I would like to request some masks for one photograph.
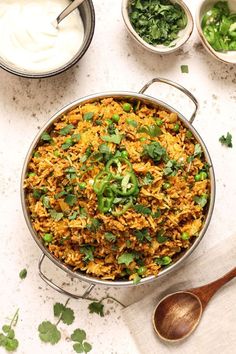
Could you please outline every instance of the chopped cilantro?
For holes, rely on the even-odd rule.
[[[54,345],[54,344],[58,343],[61,338],[61,334],[59,330],[57,329],[56,325],[53,324],[49,321],[43,321],[38,327],[39,336],[42,341],[45,342],[49,343]]]
[[[152,142],[149,144],[144,145],[143,154],[145,156],[147,156],[151,158],[154,162],[158,162],[162,160],[164,160],[164,162],[167,158],[167,153],[165,148],[160,145],[160,143],[156,142]]]
[[[60,130],[59,133],[59,134],[64,136],[70,133],[70,131],[75,127],[71,124],[67,125]]]
[[[161,135],[162,133],[162,132],[159,126],[155,124],[154,125],[146,126],[146,125],[141,127],[136,131],[139,133],[145,133],[152,137],[157,137]]]
[[[116,240],[116,236],[113,234],[109,232],[106,232],[104,235],[105,239],[110,242],[115,242]]]
[[[226,136],[222,135],[219,139],[219,140],[221,143],[221,144],[226,146],[230,148],[234,147],[233,146],[232,141],[232,136],[228,131]]]
[[[137,204],[133,206],[136,212],[144,215],[150,215],[152,214],[152,210],[148,207],[145,206],[141,204]]]
[[[130,263],[135,259],[135,255],[132,253],[123,253],[122,255],[118,257],[118,264],[126,264],[124,265],[129,266]]]
[[[72,206],[77,202],[77,198],[76,195],[72,194],[67,194],[65,198],[65,202],[70,206]]]
[[[187,73],[188,74],[189,73],[189,69],[188,65],[181,65],[181,72],[183,73]]]
[[[147,172],[147,173],[143,179],[142,182],[143,185],[149,185],[153,182],[154,178],[152,174],[149,172]]]
[[[116,133],[109,136],[104,136],[103,135],[102,140],[113,143],[117,144],[121,144],[120,143],[122,139],[122,136],[116,128],[115,132]]]
[[[151,235],[150,237],[149,231],[145,228],[144,228],[140,230],[136,230],[134,233],[134,234],[136,237],[138,241],[138,242],[143,243],[149,241],[147,242],[151,242],[152,240]]]
[[[94,260],[93,251],[94,253],[94,247],[89,245],[85,245],[85,246],[80,247],[80,253],[84,254],[84,258],[83,259],[85,262]]]
[[[179,170],[183,168],[183,165],[174,160],[169,160],[165,166],[165,168],[163,170],[163,174],[166,176],[175,176]]]
[[[55,317],[59,317],[62,322],[68,325],[72,324],[73,323],[75,318],[74,313],[74,312],[71,308],[67,307],[64,305],[60,303],[55,303],[54,306],[53,311],[54,309],[54,315]]]
[[[57,221],[61,220],[63,217],[64,216],[63,213],[59,212],[55,211],[57,210],[52,209],[50,210],[49,211],[49,212],[52,218]]]
[[[52,140],[51,135],[50,137],[49,133],[45,132],[43,132],[41,136],[41,140],[45,141],[46,142],[51,142]]]
[[[22,280],[26,278],[27,274],[27,269],[25,268],[21,270],[19,274],[20,279],[22,279]]]
[[[93,302],[89,304],[88,308],[90,313],[96,313],[102,317],[104,317],[104,305],[100,302]]]
[[[90,223],[86,226],[88,230],[92,232],[96,232],[100,227],[101,226],[101,222],[100,220],[95,218],[91,218],[90,221]]]
[[[83,119],[86,121],[91,121],[94,115],[94,113],[92,112],[88,112],[83,115]]]
[[[202,196],[194,196],[193,200],[203,208],[207,203],[208,201],[208,196],[205,194],[200,195]]]

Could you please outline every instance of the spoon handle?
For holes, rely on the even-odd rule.
[[[56,19],[57,24],[58,24],[68,15],[78,7],[84,0],[75,0],[69,4],[60,14]]]
[[[194,288],[187,291],[193,293],[198,296],[202,304],[203,308],[204,309],[211,298],[222,286],[236,277],[236,267],[230,271],[220,278],[210,283],[198,288]]]

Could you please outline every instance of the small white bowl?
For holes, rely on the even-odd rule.
[[[137,33],[133,27],[130,20],[129,16],[129,12],[130,4],[131,0],[122,0],[122,13],[123,19],[127,29],[130,34],[143,48],[147,49],[152,52],[159,54],[166,54],[173,53],[185,44],[190,37],[192,33],[194,25],[193,18],[189,9],[186,5],[182,0],[171,0],[172,3],[176,3],[180,5],[184,11],[187,17],[187,24],[185,28],[179,32],[179,37],[171,44],[175,46],[155,45],[157,46],[151,45],[142,39]]]
[[[201,25],[202,19],[205,13],[210,10],[215,3],[219,1],[220,0],[205,0],[200,2],[197,9],[196,16],[196,24],[199,35],[203,45],[206,50],[215,58],[220,61],[225,63],[236,64],[236,51],[221,52],[215,51],[207,41],[203,33]],[[236,0],[227,0],[229,7],[231,11],[236,12]]]

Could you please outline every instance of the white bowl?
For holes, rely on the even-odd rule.
[[[151,45],[142,39],[137,33],[133,27],[130,20],[129,15],[129,9],[131,0],[122,0],[122,14],[124,22],[128,31],[131,35],[143,48],[147,49],[152,52],[159,54],[167,54],[172,53],[177,50],[185,44],[190,37],[192,33],[194,25],[193,18],[189,9],[186,5],[182,0],[171,0],[172,3],[176,3],[180,5],[184,11],[187,17],[187,24],[185,28],[179,32],[179,36],[176,40],[172,42],[173,46],[155,45],[157,46]]]
[[[236,51],[221,52],[215,51],[207,41],[203,33],[201,26],[202,19],[205,13],[210,10],[215,3],[219,1],[220,0],[205,0],[200,2],[197,9],[196,16],[196,24],[199,35],[203,45],[208,52],[215,58],[225,63],[236,64]],[[236,12],[236,0],[227,0],[229,7],[231,11]]]

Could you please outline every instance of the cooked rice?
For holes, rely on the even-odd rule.
[[[205,196],[209,201],[210,187],[209,173],[205,180],[195,181],[196,174],[207,168],[204,153],[196,154],[192,160],[197,141],[187,130],[175,113],[169,113],[162,108],[146,105],[140,101],[136,108],[127,113],[122,108],[125,101],[109,98],[91,103],[83,104],[63,115],[54,123],[49,131],[52,141],[40,140],[28,165],[27,176],[25,180],[25,194],[32,224],[39,237],[52,254],[66,265],[101,279],[126,279],[138,281],[137,270],[141,277],[157,275],[164,266],[160,260],[167,256],[172,263],[180,253],[189,248],[203,227],[208,206],[203,207],[196,202],[196,197]],[[114,155],[117,150],[127,150],[128,160],[132,163],[134,172],[138,180],[139,192],[133,199],[133,205],[140,204],[151,209],[152,214],[144,215],[136,211],[132,205],[122,216],[114,216],[111,211],[123,209],[122,202],[114,205],[106,214],[98,210],[97,196],[93,188],[94,181],[99,172],[104,169],[104,160],[94,162],[91,157],[98,152],[101,144],[106,144]],[[152,158],[143,154],[144,146],[154,141],[159,142],[166,150],[168,159],[176,161],[181,167],[177,169],[176,175],[164,175],[167,161],[154,162]],[[121,120],[113,126],[124,136],[120,144],[106,142],[101,138],[109,134],[107,130],[113,114],[119,114]],[[162,120],[161,136],[151,137],[145,132],[137,132],[141,126],[149,127],[156,124],[157,119]],[[76,196],[76,202],[71,206],[65,201],[66,193],[71,193]],[[126,264],[117,262],[122,254],[131,255],[131,260]],[[74,128],[64,136],[59,132],[70,123]],[[81,135],[73,140],[73,144],[67,148],[63,145],[72,136]],[[145,176],[152,174],[152,183],[144,185]],[[53,237],[51,242],[44,242],[45,234],[49,234]],[[93,112],[93,117],[85,121],[84,113]],[[182,233],[187,233],[190,238],[186,240],[182,239]],[[100,225],[93,227],[94,219],[100,220]],[[149,238],[137,237],[137,230]],[[138,127],[129,124],[130,120],[137,121]],[[113,235],[112,241],[106,238],[107,232]],[[83,182],[87,183],[84,190],[78,186]],[[84,161],[88,150],[93,154]],[[168,182],[170,187],[165,190],[163,184]],[[67,173],[70,166],[75,173]],[[160,234],[166,238],[161,242]],[[175,133],[176,123],[180,126]],[[139,267],[145,267],[141,272]],[[129,102],[134,106],[135,102]]]

